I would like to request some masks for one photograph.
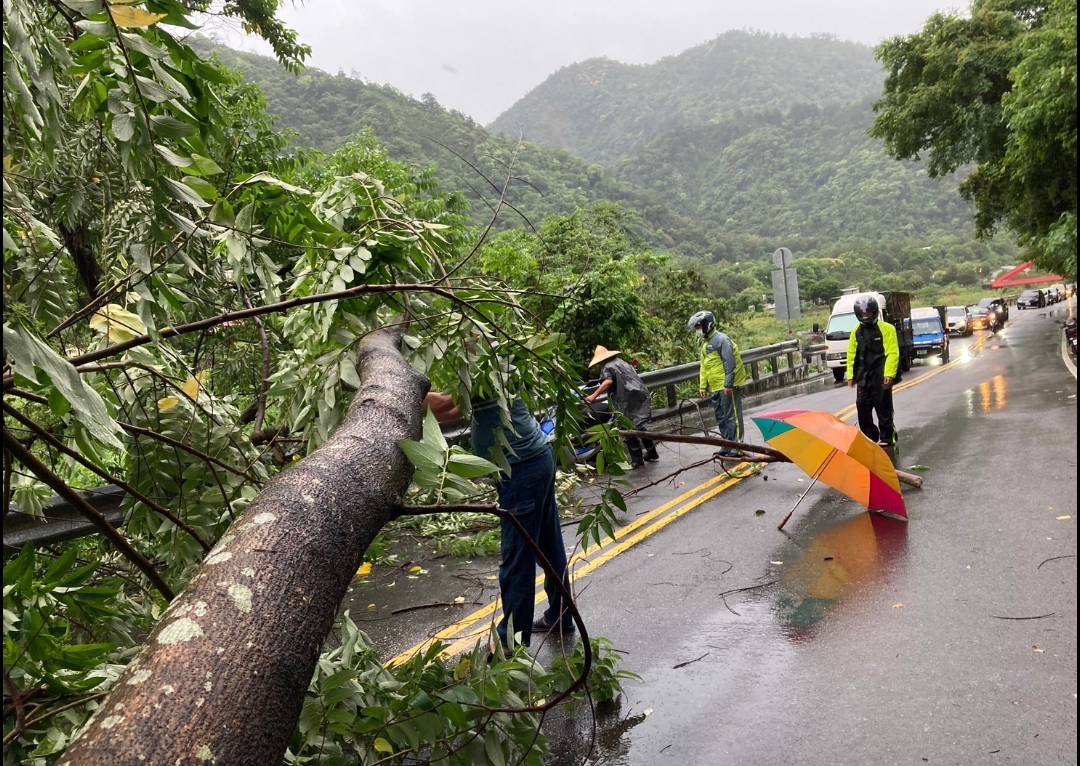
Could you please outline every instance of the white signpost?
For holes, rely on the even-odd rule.
[[[780,247],[773,254],[773,261],[778,270],[771,272],[771,278],[777,319],[786,320],[789,338],[792,334],[791,320],[801,318],[800,302],[796,269],[791,266],[793,258],[792,252],[787,247]]]

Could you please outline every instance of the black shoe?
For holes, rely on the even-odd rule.
[[[641,460],[631,462],[631,469],[636,469],[644,467],[645,463]]]
[[[564,635],[569,635],[575,632],[575,626],[572,622],[567,626],[554,625],[548,624],[542,616],[534,622],[532,626],[532,634],[539,634],[550,633]]]
[[[715,452],[713,456],[727,458],[743,458],[743,453],[738,450],[724,448]]]
[[[649,462],[659,461],[659,455],[654,449],[653,451],[646,453],[644,457],[644,461]]]

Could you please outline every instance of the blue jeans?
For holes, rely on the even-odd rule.
[[[562,574],[563,583],[569,592],[566,550],[564,546],[555,495],[555,468],[551,447],[547,448],[537,456],[512,465],[512,475],[504,478],[498,490],[499,507],[513,514],[553,568]],[[535,581],[537,562],[533,549],[508,520],[501,520],[501,561],[499,576],[503,610],[503,618],[496,628],[502,643],[507,644],[508,624],[512,623],[512,631],[521,634],[521,643],[528,646],[531,638],[535,601]],[[549,606],[544,615],[545,622],[553,625],[560,621],[566,629],[574,624],[570,612],[562,610],[563,599],[557,583],[549,574],[544,581]]]
[[[742,442],[744,433],[741,397],[741,388],[735,387],[731,396],[726,395],[723,390],[713,393],[712,399],[719,432],[721,437],[730,441]]]

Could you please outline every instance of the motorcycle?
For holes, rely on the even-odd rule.
[[[594,462],[597,455],[602,449],[600,442],[586,439],[588,435],[583,433],[581,437],[574,437],[573,442],[574,454],[572,458],[574,462],[582,464],[590,464]],[[610,423],[614,420],[610,414],[597,412],[593,407],[582,402],[580,408],[582,429],[584,430],[602,423]],[[537,419],[541,430],[547,437],[549,443],[553,443],[555,439],[555,430],[557,422],[555,405],[549,405],[548,410]]]
[[[989,311],[986,316],[987,326],[992,334],[996,335],[1003,326],[1000,315],[995,311]]]
[[[1076,356],[1077,346],[1077,322],[1075,317],[1068,320],[1064,325],[1064,331],[1068,349],[1072,355]]]

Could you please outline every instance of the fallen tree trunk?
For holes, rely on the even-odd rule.
[[[365,550],[385,523],[394,518],[413,469],[395,441],[420,438],[421,401],[430,384],[407,365],[399,352],[399,335],[385,330],[370,335],[360,346],[358,366],[362,383],[339,429],[313,453],[269,483],[215,546],[148,638],[140,656],[130,664],[87,728],[60,760],[69,766],[99,765],[280,764],[299,715],[319,652]]]

